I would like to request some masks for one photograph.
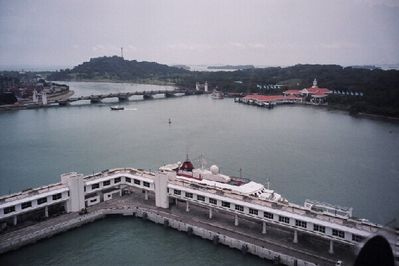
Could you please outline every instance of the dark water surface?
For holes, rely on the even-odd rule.
[[[75,171],[87,174],[109,168],[133,166],[137,168],[157,169],[161,164],[183,160],[187,153],[193,158],[203,154],[209,162],[218,164],[222,172],[237,176],[242,167],[244,176],[265,184],[269,178],[272,188],[291,201],[300,204],[307,198],[353,207],[354,215],[384,224],[399,216],[399,123],[352,117],[342,112],[329,111],[321,108],[297,106],[281,106],[270,110],[234,103],[232,99],[213,100],[205,95],[123,103],[125,111],[110,111],[110,103],[91,105],[76,104],[70,107],[65,107],[0,113],[0,195],[36,186],[59,182],[59,175],[66,172]],[[193,252],[181,252],[188,244],[180,244],[179,234],[168,233],[173,240],[169,244],[153,230],[165,230],[135,221],[127,228],[125,219],[106,221],[79,229],[79,235],[74,231],[45,242],[32,247],[20,250],[16,259],[27,256],[36,257],[55,241],[61,241],[70,254],[83,254],[83,260],[88,259],[84,254],[91,253],[93,249],[101,250],[109,245],[108,256],[114,256],[115,263],[136,257],[128,252],[119,253],[115,245],[124,241],[116,236],[131,235],[135,244],[129,248],[137,249],[137,245],[156,245],[150,241],[159,242],[161,252],[171,252],[166,245],[170,244],[176,259],[189,258]],[[74,82],[69,85],[79,95],[138,90],[165,89],[165,86]],[[190,239],[187,243],[200,246],[204,251],[203,261],[210,259],[223,261],[226,265],[240,263],[241,254],[230,251],[210,252],[214,247],[206,241]],[[152,256],[145,256],[141,251],[139,264],[158,264],[156,253]],[[62,254],[55,252],[47,254],[55,257],[40,262],[47,265],[61,259]],[[74,246],[76,238],[82,239],[86,238],[90,245]],[[100,234],[93,234],[91,230],[104,226]],[[224,252],[237,254],[231,261]],[[66,264],[79,263],[69,258]],[[142,229],[139,235],[136,231],[137,227]],[[173,124],[167,124],[170,117]],[[115,234],[114,230],[125,232]],[[144,237],[148,233],[151,239]],[[102,259],[96,263],[106,262]]]

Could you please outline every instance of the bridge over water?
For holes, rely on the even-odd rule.
[[[84,100],[89,101],[92,103],[100,103],[103,99],[112,98],[118,98],[119,101],[128,101],[130,97],[135,96],[142,96],[144,100],[148,99],[152,99],[156,95],[163,95],[168,98],[169,97],[174,97],[178,94],[189,95],[203,94],[204,92],[190,89],[184,89],[178,88],[180,89],[168,90],[158,90],[142,91],[126,92],[122,92],[103,94],[97,94],[86,96],[73,97],[66,99],[54,101],[54,103],[58,103],[60,105],[66,105],[73,102]]]

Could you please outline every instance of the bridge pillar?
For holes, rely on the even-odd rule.
[[[235,214],[234,225],[237,226],[239,225],[238,216],[239,215]]]
[[[187,199],[186,204],[186,212],[189,212],[190,210],[189,202]]]
[[[166,98],[175,97],[176,95],[172,93],[168,92],[166,92],[165,95]]]
[[[44,213],[45,211],[45,217],[47,218],[49,216],[48,211],[48,206],[45,206]]]
[[[266,234],[266,231],[267,227],[266,228],[267,224],[266,226],[266,222],[263,221],[262,224],[262,234]]]
[[[145,194],[144,197],[145,195],[145,200],[148,200],[148,192],[146,189],[144,193]]]
[[[118,100],[121,102],[128,101],[129,99],[130,98],[126,95],[122,95],[124,96],[118,96]]]
[[[213,209],[211,208],[209,208],[209,219],[212,219],[213,215]]]
[[[153,96],[149,94],[144,94],[143,97],[144,100],[153,99]]]
[[[60,101],[62,102],[58,102],[59,106],[66,106],[70,104],[68,101]]]
[[[14,226],[17,225],[17,220],[18,222],[17,216],[16,214],[13,218],[13,224]]]
[[[297,230],[294,230],[294,236],[293,243],[298,243],[298,234]]]
[[[92,103],[100,103],[101,101],[101,99],[99,98],[91,98],[90,101]]]
[[[334,254],[333,240],[330,240],[329,247],[329,252],[328,250],[329,254]]]

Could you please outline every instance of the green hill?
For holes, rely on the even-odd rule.
[[[171,80],[175,79],[177,75],[183,75],[189,71],[175,67],[171,67],[153,62],[139,62],[135,60],[126,60],[121,57],[115,56],[109,57],[105,57],[92,58],[89,62],[85,62],[71,69],[67,69],[51,73],[47,78],[49,80],[103,80],[122,81],[153,80]]]

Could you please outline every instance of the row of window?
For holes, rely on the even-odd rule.
[[[327,227],[316,224],[313,225],[313,230],[321,233],[325,233]],[[346,232],[334,229],[333,228],[332,233],[333,236],[337,236],[341,238],[345,238],[345,233]],[[291,218],[279,215],[278,221],[286,224],[290,224],[290,219]],[[295,220],[295,226],[305,228],[307,228],[307,222],[299,220]],[[267,212],[263,212],[263,215],[265,218],[273,220],[274,218],[274,214]],[[360,242],[363,238],[360,236],[352,234],[352,241]],[[221,206],[227,208],[231,208],[231,202],[221,201]],[[235,205],[235,210],[242,212],[244,212],[244,207],[241,205]],[[258,215],[259,211],[255,209],[249,208],[249,214]],[[213,198],[209,198],[209,203],[217,206],[217,200]],[[197,200],[205,202],[205,197],[200,195],[196,195]],[[190,198],[194,197],[193,193],[185,192],[185,197]],[[181,190],[176,190],[175,188],[174,193],[176,195],[181,195]]]
[[[98,189],[100,186],[100,184],[98,183],[94,184],[91,187],[92,190]],[[103,187],[108,186],[111,184],[111,181],[109,180],[105,181],[103,181]],[[114,184],[120,183],[121,181],[121,177],[119,177],[114,179]],[[137,185],[141,185],[141,181],[137,179],[134,179],[133,182]],[[150,183],[145,181],[143,181],[143,186],[146,187],[150,187]],[[131,183],[131,178],[125,177],[125,179],[127,183]]]
[[[264,217],[268,219],[273,219],[274,217],[274,215],[272,213],[264,212]],[[230,202],[222,201],[221,203],[222,207],[230,208],[231,207],[231,203]],[[243,212],[244,212],[244,207],[241,205],[237,205],[236,203],[235,207],[235,211],[236,210]],[[258,210],[250,208],[249,209],[249,213],[254,215],[258,215],[259,214]],[[199,201],[201,201],[205,202],[205,197],[201,195],[196,195],[196,199]],[[209,203],[215,205],[217,205],[217,200],[213,198],[209,198]],[[194,198],[194,197],[193,193],[185,192],[185,197],[190,198]],[[181,195],[181,190],[178,190],[174,189],[174,194],[177,195]]]
[[[4,208],[4,214],[6,214],[11,213],[16,211],[15,206],[12,206]],[[21,203],[21,209],[24,209],[32,207],[32,201],[27,201],[29,202],[25,202]],[[37,205],[39,205],[43,204],[47,202],[47,197],[45,197],[37,199]],[[60,193],[52,195],[52,201],[57,200],[62,198],[62,193]]]
[[[336,229],[333,229],[332,231],[332,235],[335,236],[337,236],[341,238],[345,238],[345,233],[346,232],[342,231]]]

